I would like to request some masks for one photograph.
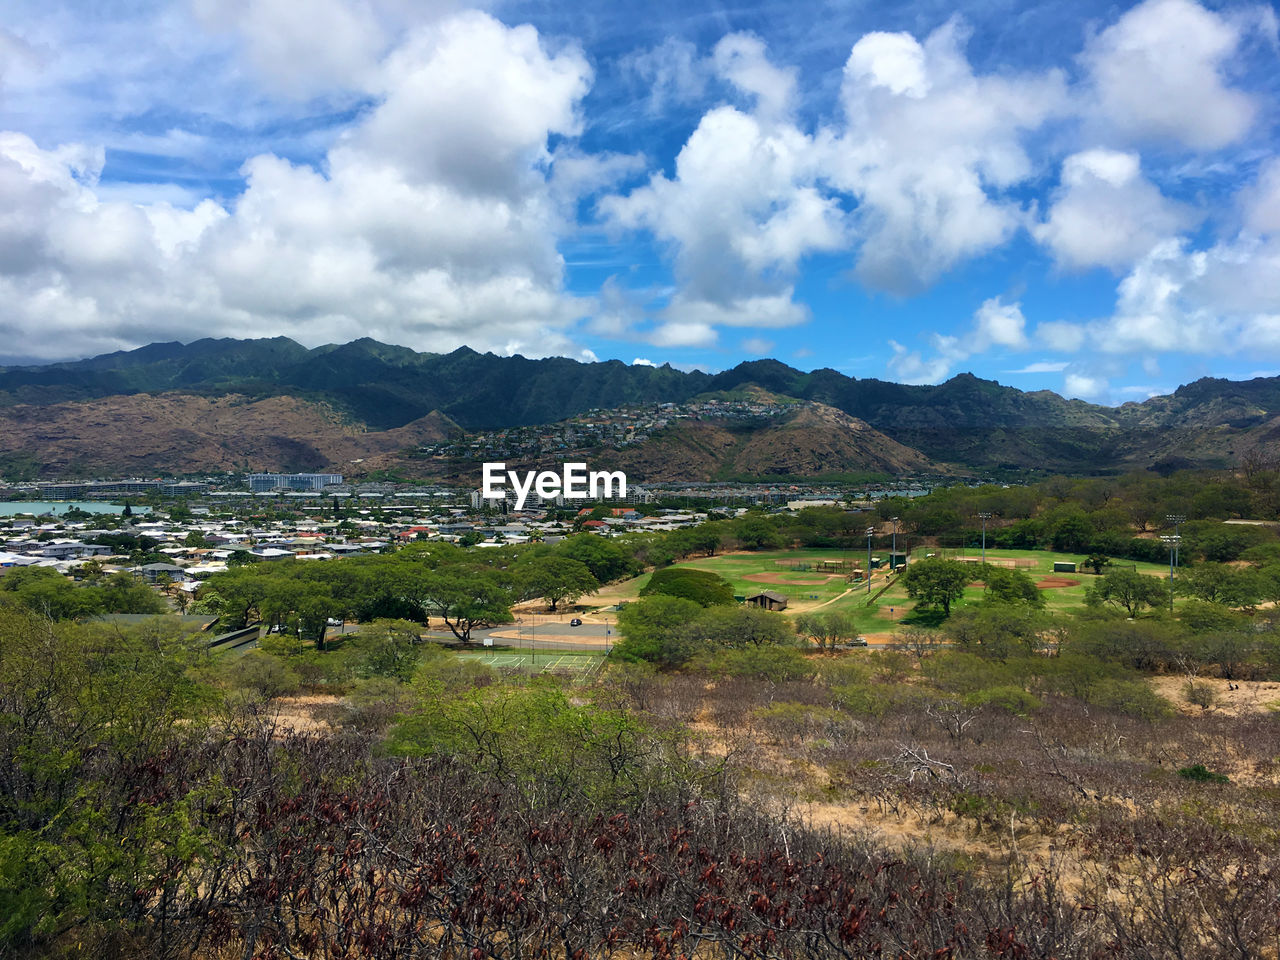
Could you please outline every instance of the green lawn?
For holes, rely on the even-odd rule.
[[[735,594],[743,596],[767,589],[788,595],[792,605],[801,609],[810,609],[833,600],[853,587],[855,593],[860,589],[865,600],[865,584],[849,585],[844,573],[836,572],[830,574],[818,571],[816,567],[822,561],[846,561],[850,566],[860,561],[865,566],[865,552],[813,549],[802,549],[748,554],[732,554],[684,561],[680,565],[714,572],[732,583]],[[605,604],[638,598],[640,590],[648,581],[650,575],[646,574],[622,584],[612,585],[584,602]],[[886,560],[888,551],[878,554]],[[808,565],[809,569],[801,569],[801,565]]]
[[[885,570],[876,571],[872,584],[872,599],[870,604],[865,583],[848,584],[843,575],[828,577],[814,569],[821,560],[844,560],[865,562],[866,554],[826,549],[804,549],[696,558],[679,564],[717,573],[733,584],[735,594],[746,595],[765,588],[783,593],[790,597],[789,613],[836,610],[852,615],[863,633],[884,633],[892,631],[913,606],[903,587],[893,584],[883,591]],[[1016,568],[1038,580],[1048,576],[1077,581],[1075,585],[1048,588],[1043,591],[1048,611],[1076,610],[1084,605],[1085,591],[1095,576],[1084,567],[1085,555],[1038,550],[986,550],[987,560],[1023,560]],[[583,602],[604,605],[636,599],[649,578],[648,573],[632,580],[610,586]],[[961,557],[981,559],[981,550],[970,548],[962,551],[953,548],[921,547],[912,550],[913,563],[931,553],[950,558]],[[1167,565],[1115,560],[1112,568],[1129,567],[1165,580],[1169,574]],[[971,587],[953,609],[981,600],[982,589]],[[1054,574],[1053,563],[1072,560],[1077,566],[1077,573]],[[779,560],[811,564],[809,571],[790,569],[790,565]],[[772,583],[747,577],[767,573]],[[888,550],[872,552],[887,560]],[[795,581],[822,579],[822,583],[799,583]]]

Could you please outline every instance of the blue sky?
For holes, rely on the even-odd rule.
[[[54,3],[11,0],[0,17],[0,359],[65,360],[159,340],[286,335],[310,346],[367,336],[424,350],[474,349],[722,369],[755,357],[905,382],[937,382],[961,372],[1106,403],[1143,399],[1199,377],[1280,375],[1280,43],[1273,5],[1162,0],[1130,4],[1078,3],[497,3],[482,7],[403,0],[308,0],[215,0]]]

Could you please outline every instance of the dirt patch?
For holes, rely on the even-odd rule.
[[[1021,569],[1033,568],[1038,564],[1034,558],[1009,558],[989,557],[985,562],[991,566]],[[961,556],[954,558],[962,562],[979,564],[983,562],[981,557]]]
[[[299,733],[323,733],[332,729],[323,714],[341,702],[341,697],[331,694],[301,694],[299,695],[279,698],[275,703],[277,722],[280,728]]]
[[[1066,588],[1080,585],[1081,581],[1073,579],[1058,577],[1044,577],[1036,583],[1036,587],[1040,589],[1045,589]]]
[[[1158,676],[1151,678],[1151,684],[1158,693],[1170,701],[1183,713],[1191,715],[1214,713],[1230,716],[1241,716],[1271,712],[1273,705],[1280,703],[1280,683],[1268,681],[1232,681],[1216,678],[1198,678],[1194,683],[1211,688],[1214,695],[1214,705],[1206,709],[1187,701],[1187,678],[1183,676]]]
[[[761,572],[743,575],[742,579],[753,582],[786,585],[814,586],[825,585],[832,580],[842,578],[841,574],[824,575],[819,579],[789,579],[782,573]]]

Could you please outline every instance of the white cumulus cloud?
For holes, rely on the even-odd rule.
[[[999,296],[984,301],[974,313],[973,324],[967,332],[955,335],[931,334],[928,339],[934,355],[928,356],[917,350],[911,350],[894,340],[888,341],[893,353],[888,362],[889,370],[904,383],[936,383],[951,374],[957,366],[975,355],[998,347],[1008,350],[1024,350],[1030,345],[1025,332],[1026,322],[1019,303],[1005,303]]]
[[[422,25],[372,68],[378,103],[349,127],[318,167],[263,153],[244,164],[245,190],[224,206],[207,201],[186,212],[166,204],[104,199],[95,192],[102,148],[74,145],[44,151],[22,134],[0,135],[0,334],[51,358],[172,338],[176,330],[231,336],[290,335],[312,344],[367,335],[424,349],[451,349],[462,343],[503,352],[578,354],[567,330],[586,309],[564,292],[564,268],[556,240],[570,227],[573,190],[552,187],[555,162],[549,140],[573,137],[580,128],[579,102],[591,84],[592,71],[576,47],[549,49],[532,27],[507,27],[483,13],[467,12]]]
[[[1026,179],[1034,171],[1022,138],[1067,108],[1065,82],[1058,72],[1021,76],[975,75],[964,55],[965,27],[954,18],[921,42],[907,34],[869,33],[856,42],[845,66],[842,96],[846,125],[833,147],[830,180],[857,199],[858,277],[869,285],[904,294],[919,290],[962,261],[984,253],[1004,243],[1018,227],[1022,211],[1000,192]]]
[[[1081,56],[1092,84],[1091,99],[1083,107],[1089,122],[1122,139],[1168,141],[1199,149],[1218,149],[1239,140],[1248,131],[1259,110],[1252,96],[1228,84],[1227,71],[1246,30],[1242,21],[1217,14],[1190,0],[1144,0],[1091,40]],[[1275,36],[1275,15],[1255,18],[1256,25]]]
[[[1164,197],[1158,188],[1142,175],[1138,154],[1097,148],[1067,156],[1062,165],[1061,184],[1054,195],[1047,219],[1033,228],[1034,236],[1051,250],[1059,264],[1072,270],[1098,266],[1123,270],[1150,251],[1156,244],[1191,227],[1198,218],[1191,210]]]

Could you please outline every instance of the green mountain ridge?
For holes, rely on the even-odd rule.
[[[556,357],[538,360],[482,354],[464,346],[447,354],[422,353],[367,338],[310,349],[280,336],[261,340],[205,339],[186,344],[167,342],[78,361],[0,368],[0,406],[53,404],[125,395],[176,392],[214,397],[235,393],[249,398],[288,397],[323,403],[374,432],[398,428],[436,412],[470,431],[553,423],[587,411],[637,403],[682,402],[704,394],[734,394],[749,389],[826,404],[938,462],[986,472],[1037,470],[1088,473],[1157,466],[1163,464],[1225,466],[1250,453],[1267,453],[1280,437],[1280,377],[1236,382],[1208,377],[1180,387],[1172,394],[1114,408],[1064,398],[1048,390],[1023,391],[965,373],[936,385],[913,385],[850,377],[828,368],[802,372],[773,359],[749,361],[717,374],[626,364],[616,360],[591,363]]]

